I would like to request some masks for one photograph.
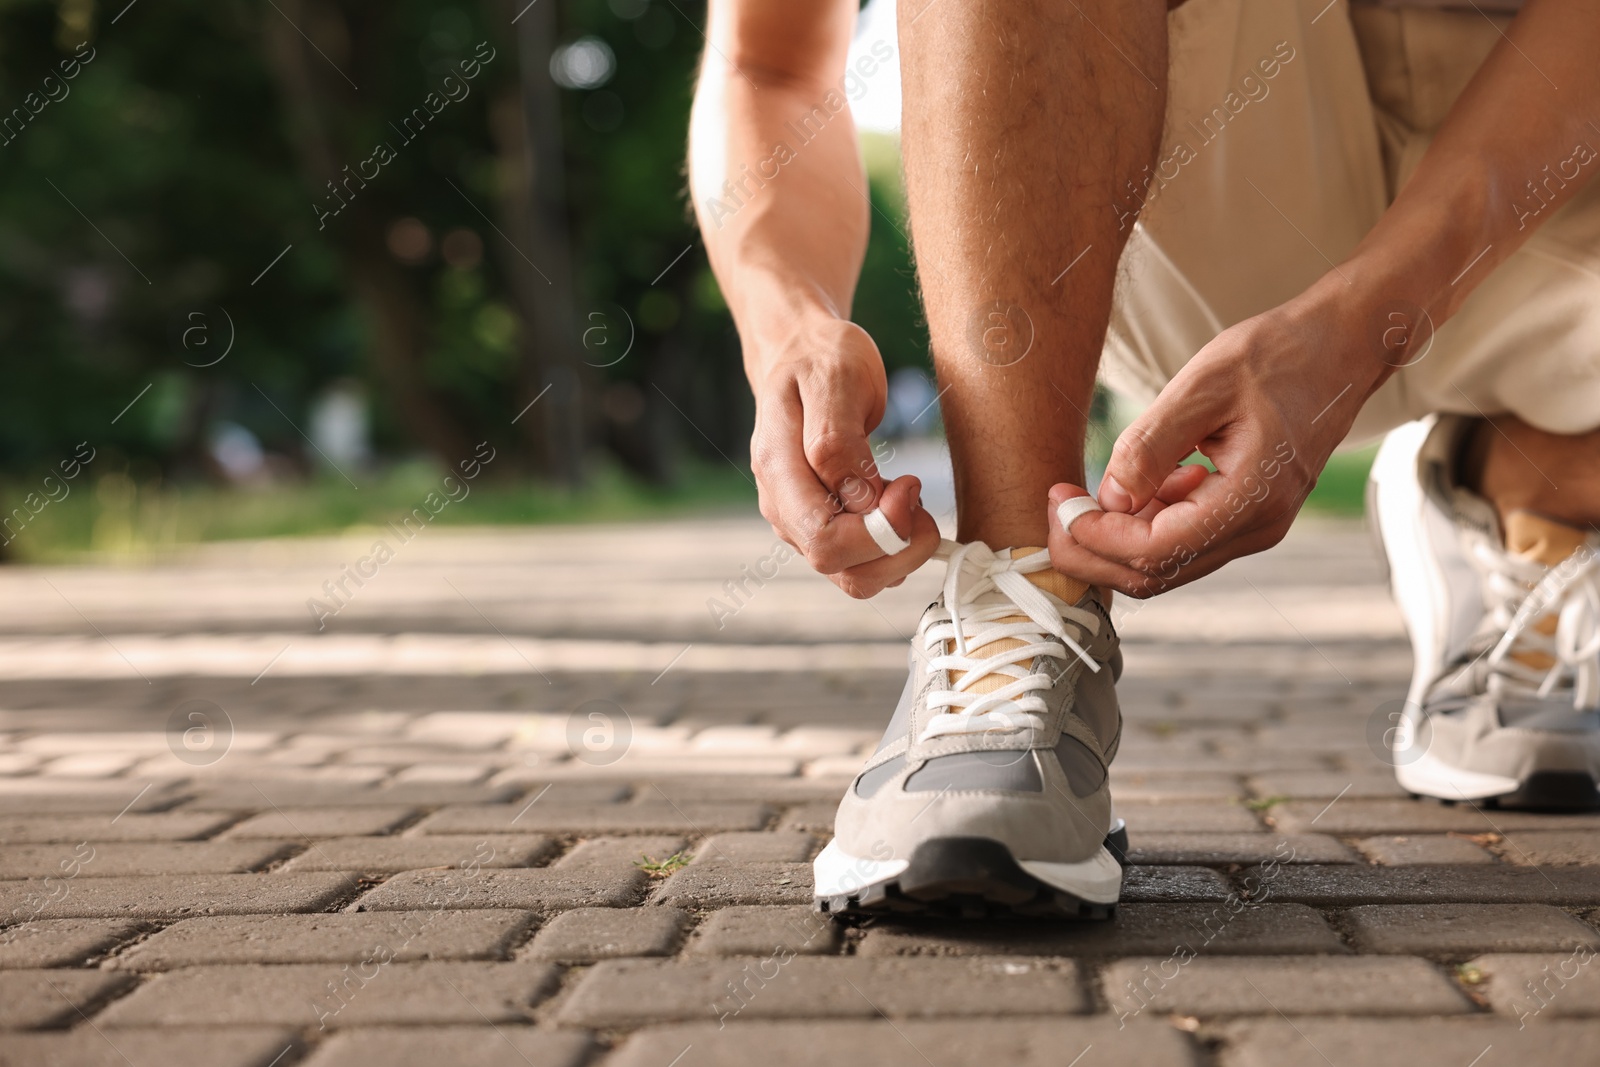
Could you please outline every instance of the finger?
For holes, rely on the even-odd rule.
[[[1132,514],[1142,510],[1156,495],[1170,473],[1219,427],[1221,421],[1208,405],[1163,401],[1172,389],[1170,384],[1155,403],[1120,434],[1115,442],[1100,489],[1099,500],[1108,512]]]
[[[1180,465],[1169,474],[1156,493],[1156,500],[1164,504],[1174,504],[1190,496],[1201,484],[1210,472],[1206,466],[1197,463]]]
[[[907,548],[892,556],[884,556],[830,576],[846,593],[859,598],[872,596],[884,588],[899,584],[931,558],[940,544],[940,532],[934,517],[919,504],[920,487],[909,493],[902,484],[916,481],[908,476],[890,483],[883,496],[885,513],[893,514],[904,511],[904,519],[893,519],[897,534],[910,542]]]
[[[801,449],[797,401],[769,410],[752,448],[760,490],[762,511],[783,538],[802,552],[814,570],[829,575],[880,557],[883,553],[868,531],[860,515],[842,511],[842,501],[824,486]],[[909,513],[902,517],[909,528]]]
[[[1170,505],[1185,499],[1197,489],[1209,472],[1205,466],[1198,464],[1186,464],[1178,467],[1165,479],[1152,501],[1137,513],[1141,518],[1150,519]]]
[[[1108,586],[1131,596],[1145,598],[1163,590],[1150,577],[1125,563],[1108,559],[1079,544],[1074,536],[1083,524],[1096,517],[1128,520],[1131,516],[1109,515],[1100,511],[1085,489],[1068,484],[1059,484],[1050,490],[1048,512],[1049,537],[1047,543],[1053,567],[1064,574],[1093,585]],[[1070,526],[1063,526],[1061,505],[1070,500],[1088,502],[1075,508],[1082,513],[1075,517],[1068,515]]]
[[[1072,526],[1073,541],[1112,562],[1122,563],[1144,573],[1157,573],[1169,569],[1173,561],[1186,568],[1199,557],[1227,549],[1228,544],[1272,522],[1278,514],[1262,506],[1271,487],[1253,479],[1254,493],[1221,473],[1207,473],[1189,496],[1167,506],[1148,519],[1137,515],[1121,515],[1109,512],[1085,515]],[[1224,561],[1242,553],[1231,552],[1221,557]]]
[[[847,513],[864,513],[876,507],[884,484],[867,436],[865,415],[855,419],[855,412],[841,412],[802,397],[804,455],[819,481],[838,497]]]

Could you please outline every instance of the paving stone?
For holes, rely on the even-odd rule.
[[[1220,1060],[1222,1067],[1326,1067],[1330,1064],[1366,1067],[1474,1067],[1502,1067],[1506,1064],[1577,1064],[1592,1061],[1595,1043],[1600,1036],[1600,1022],[1549,1021],[1520,1030],[1514,1020],[1452,1017],[1439,1019],[1336,1019],[1263,1020],[1230,1025],[1222,1030],[1225,1044]]]
[[[173,811],[145,814],[130,813],[114,819],[104,815],[16,816],[0,818],[0,840],[10,845],[57,843],[128,841],[171,841],[192,840],[211,836],[236,820],[233,814]]]
[[[125,969],[162,971],[207,964],[359,963],[369,959],[400,961],[502,959],[535,920],[531,913],[510,911],[428,911],[414,912],[348,913],[194,918],[184,920],[157,933],[116,958],[112,963]]]
[[[291,814],[284,811],[263,811],[230,828],[223,834],[224,839],[271,838],[303,839],[308,838],[388,834],[412,820],[416,814],[415,808],[370,806],[366,807],[301,809]]]
[[[1459,835],[1439,834],[1418,834],[1405,836],[1382,836],[1359,839],[1355,843],[1356,847],[1373,861],[1386,866],[1492,864],[1495,858],[1472,841]]]
[[[743,832],[719,834],[709,837],[695,852],[692,863],[809,862],[817,849],[817,838],[809,833],[789,831]]]
[[[1548,815],[1502,810],[1485,811],[1470,804],[1447,805],[1432,801],[1403,799],[1395,800],[1356,799],[1347,796],[1332,803],[1320,801],[1292,801],[1272,807],[1270,814],[1277,828],[1285,832],[1318,832],[1345,835],[1401,834],[1456,831],[1471,834],[1519,829],[1600,829],[1600,815]]]
[[[1001,921],[932,927],[902,920],[883,920],[870,928],[857,950],[858,956],[986,955],[1101,956],[1162,955],[1186,947],[1194,953],[1243,955],[1345,953],[1349,950],[1317,911],[1299,904],[1241,905],[1234,902],[1223,904],[1121,904],[1112,919],[1104,922]]]
[[[838,807],[838,800],[834,801],[804,804],[791,807],[785,811],[778,824],[778,830],[816,834],[831,835],[834,828],[834,822]]]
[[[400,873],[361,897],[353,907],[357,911],[416,910],[446,907],[460,909],[503,908],[526,909],[544,915],[580,907],[629,907],[642,899],[649,878],[637,868],[487,868],[476,871],[414,871]]]
[[[424,834],[498,832],[506,831],[580,834],[673,833],[706,834],[727,831],[761,829],[771,816],[771,809],[764,804],[746,803],[631,804],[557,806],[538,803],[528,806],[519,818],[503,806],[446,807],[425,819],[418,828]]]
[[[576,761],[546,764],[537,769],[536,777],[560,780],[563,775],[586,779],[596,778],[670,780],[675,776],[735,776],[743,774],[764,777],[797,775],[801,767],[801,760],[793,756],[742,754],[734,752],[703,753],[663,751],[659,752],[634,749],[613,763],[595,766]],[[496,777],[496,782],[518,780],[513,771]]]
[[[172,874],[244,873],[261,868],[294,850],[284,842],[208,841],[204,842],[102,842],[88,846],[81,854],[68,853],[64,858],[61,845],[19,845],[0,851],[0,879],[59,878],[74,871],[73,877],[93,877]]]
[[[13,926],[0,933],[0,969],[37,968],[80,966],[118,945],[135,937],[146,928],[146,924],[124,920],[78,919],[44,919]]]
[[[213,1027],[118,1031],[114,1037],[85,1026],[75,1031],[59,1033],[11,1033],[0,1044],[0,1067],[172,1067],[176,1065],[204,1064],[208,1067],[271,1067],[275,1063],[286,1063],[301,1043],[292,1030],[237,1026],[224,1030]]]
[[[842,938],[840,925],[818,914],[808,905],[770,906],[732,906],[712,912],[704,921],[685,951],[689,954],[707,956],[732,956],[833,955],[838,951]]]
[[[1102,977],[1109,1009],[1121,1019],[1147,1012],[1207,1016],[1230,1015],[1309,1015],[1346,1014],[1377,1015],[1438,1015],[1471,1012],[1472,1004],[1443,973],[1422,959],[1409,958],[1335,957],[1220,958],[1174,954],[1165,957],[1121,960],[1108,964]]]
[[[1121,1029],[1110,1019],[1012,1019],[996,1022],[965,1018],[957,1020],[754,1022],[731,1020],[722,1026],[702,1024],[653,1027],[630,1034],[605,1067],[665,1067],[688,1047],[694,1050],[681,1067],[748,1067],[752,1064],[782,1063],[785,1067],[838,1067],[842,1064],[870,1064],[874,1067],[957,1067],[961,1065],[1004,1065],[1008,1067],[1068,1067],[1069,1060],[1092,1048],[1115,1051],[1116,1059],[1097,1060],[1092,1052],[1079,1067],[1124,1063],[1141,1067],[1194,1067],[1201,1062],[1191,1037],[1163,1023],[1134,1021]]]
[[[437,1067],[441,1064],[458,1063],[478,1067],[577,1067],[586,1060],[594,1044],[587,1034],[543,1030],[529,1026],[476,1026],[416,1027],[368,1027],[337,1033],[303,1062],[304,1067]]]
[[[289,810],[325,807],[399,806],[429,808],[451,805],[513,802],[524,790],[514,786],[461,785],[414,783],[377,788],[312,782],[297,782],[292,787],[279,783],[217,782],[198,787],[192,800],[183,805],[183,810],[270,810],[274,808]]]
[[[1269,883],[1270,899],[1322,906],[1348,906],[1368,904],[1489,903],[1548,903],[1560,906],[1585,906],[1600,903],[1600,878],[1582,868],[1520,868],[1496,865],[1381,867],[1354,865],[1280,865]],[[1244,875],[1261,877],[1254,869]]]
[[[263,786],[272,794],[284,792],[303,784],[327,785],[349,788],[375,787],[390,775],[389,768],[334,765],[314,765],[277,758],[270,754],[235,756],[225,761],[198,767],[193,766],[169,753],[143,760],[130,769],[126,777],[138,779],[165,779],[188,777],[197,782],[228,781]]]
[[[1353,908],[1344,913],[1343,922],[1359,952],[1451,956],[1493,952],[1534,952],[1570,949],[1582,944],[1600,949],[1600,933],[1557,908],[1541,904],[1424,904],[1420,905],[1371,905]]]
[[[684,851],[688,845],[686,839],[678,836],[655,835],[632,837],[602,837],[584,841],[553,865],[561,870],[585,867],[632,867],[645,860],[660,861]]]
[[[418,717],[405,728],[404,735],[414,741],[463,748],[493,748],[521,732],[536,731],[546,724],[540,720],[547,718],[536,713],[500,712],[438,711]]]
[[[1600,865],[1600,834],[1592,830],[1519,830],[1508,835],[1497,847],[1497,851],[1510,863],[1535,866]]]
[[[540,835],[440,835],[431,837],[351,837],[317,841],[283,866],[283,871],[349,871],[381,875],[410,870],[438,868],[459,868],[473,862],[484,867],[524,867],[542,863],[555,852],[555,843]]]
[[[11,779],[0,778],[0,817],[30,814],[64,815],[79,814],[103,814],[108,820],[122,813],[147,813],[165,810],[187,799],[188,792],[161,784],[145,789],[144,784],[127,781],[65,782],[43,778],[31,777]]]
[[[428,784],[447,783],[473,784],[488,778],[492,772],[491,767],[465,765],[437,762],[413,764],[398,771],[393,779],[398,783],[424,783]]]
[[[668,801],[682,805],[689,802],[744,802],[786,805],[810,803],[832,804],[835,808],[850,783],[845,777],[830,781],[813,778],[740,776],[736,777],[695,776],[687,778],[674,778],[669,781],[640,781],[634,792],[639,802]]]
[[[1125,870],[1121,901],[1129,903],[1187,902],[1223,901],[1233,895],[1234,891],[1228,880],[1213,870],[1196,866],[1144,866],[1130,865]]]
[[[693,908],[721,907],[726,905],[803,903],[812,901],[812,871],[809,863],[752,862],[748,863],[710,863],[683,867],[670,876],[653,898],[653,902]]]
[[[663,1021],[700,1020],[708,1016],[749,1020],[762,1018],[919,1017],[1053,1015],[1086,1010],[1088,1004],[1072,961],[1029,959],[868,959],[779,955],[753,960],[606,960],[589,970],[556,1015],[563,1024],[609,1028]]]
[[[1182,864],[1215,865],[1260,863],[1275,859],[1282,863],[1340,863],[1355,862],[1360,858],[1336,838],[1321,834],[1205,833],[1146,833],[1130,835],[1129,862],[1137,864]]]
[[[1320,799],[1325,803],[1339,796],[1341,801],[1355,799],[1407,798],[1407,794],[1399,785],[1392,771],[1386,770],[1378,772],[1332,772],[1268,773],[1250,776],[1245,780],[1252,794],[1259,798]]]
[[[100,1004],[131,984],[133,980],[127,976],[96,971],[55,969],[51,970],[0,970],[0,1030],[33,1029],[72,1025],[85,1016],[93,1016]]]
[[[1255,814],[1243,805],[1200,802],[1173,804],[1162,802],[1121,802],[1116,802],[1116,814],[1127,821],[1130,837],[1146,833],[1179,832],[1260,832],[1263,828]]]
[[[1536,1019],[1543,1025],[1558,1017],[1600,1017],[1600,960],[1591,948],[1583,946],[1570,951],[1536,954],[1487,954],[1474,959],[1461,968],[1463,978],[1469,980],[1469,988],[1483,996],[1496,1013],[1513,1016],[1524,1025]]]
[[[525,1022],[530,1018],[529,1007],[555,989],[557,975],[552,965],[526,962],[426,962],[363,966],[326,964],[191,967],[159,975],[109,1007],[96,1021],[105,1027],[266,1024],[328,1028],[368,1024],[425,1024]]]
[[[1134,771],[1119,772],[1119,766],[1114,763],[1111,772],[1111,788],[1116,802],[1205,800],[1226,801],[1244,797],[1245,791],[1238,776],[1217,774],[1189,774]]]
[[[37,912],[37,918],[182,918],[204,914],[228,915],[318,911],[353,893],[354,881],[351,875],[332,873],[283,874],[274,873],[235,875],[179,875],[82,878],[59,884],[63,892]],[[41,891],[32,882],[0,882],[0,914],[31,914],[30,894],[37,898]]]
[[[688,913],[672,908],[580,908],[558,914],[538,933],[526,954],[529,958],[569,963],[587,963],[610,958],[672,955],[681,940],[689,919]]]

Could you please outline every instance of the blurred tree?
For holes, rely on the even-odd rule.
[[[221,477],[211,442],[219,427],[244,428],[268,452],[312,472],[322,463],[304,435],[314,401],[338,382],[365,381],[379,456],[426,450],[451,465],[486,438],[509,457],[491,469],[576,482],[586,453],[602,447],[642,479],[670,483],[683,452],[743,463],[752,414],[731,325],[684,205],[683,146],[705,5],[682,0],[182,0],[0,0],[0,468],[19,472],[53,464],[86,439],[100,450],[95,473],[130,463],[136,479]],[[894,364],[924,359],[898,204],[884,195],[874,168],[874,239],[856,308]]]

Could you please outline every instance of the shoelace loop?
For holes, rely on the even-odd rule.
[[[950,733],[980,733],[995,730],[1043,729],[1046,704],[1041,694],[1057,681],[1050,674],[1032,673],[1023,666],[1041,655],[1066,659],[1069,650],[1093,672],[1102,667],[1066,629],[1066,620],[1090,634],[1099,633],[1100,620],[1095,614],[1068,604],[1059,609],[1051,596],[1025,578],[1027,574],[1050,568],[1049,554],[1045,549],[1016,559],[995,552],[982,542],[964,543],[942,541],[934,557],[948,562],[942,615],[924,631],[928,650],[938,652],[929,658],[928,671],[951,670],[963,672],[961,679],[950,688],[929,693],[929,710],[949,709],[934,715],[918,740]],[[1001,638],[1016,638],[1024,644],[976,660],[968,649],[986,647]],[[972,693],[969,688],[978,680],[998,675],[1012,679],[1007,684],[988,693]],[[984,605],[976,602],[990,592],[1001,594]],[[1022,614],[1028,621],[999,621]],[[944,652],[946,641],[954,645],[953,652]]]
[[[1488,656],[1488,666],[1504,688],[1546,699],[1565,683],[1570,685],[1574,707],[1580,711],[1600,707],[1600,554],[1590,545],[1582,546],[1567,559],[1552,567],[1516,558],[1481,545],[1476,547],[1473,555],[1487,568],[1495,601],[1490,608],[1494,624],[1505,631]],[[1530,653],[1548,658],[1553,665],[1544,671],[1514,657]],[[1557,621],[1553,634],[1541,633],[1537,623],[1554,613]]]

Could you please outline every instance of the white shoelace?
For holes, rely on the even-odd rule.
[[[1540,698],[1549,697],[1559,686],[1570,685],[1574,707],[1581,711],[1600,707],[1600,553],[1584,545],[1564,561],[1552,567],[1520,559],[1483,544],[1474,545],[1474,555],[1488,572],[1492,624],[1505,632],[1488,655],[1487,663],[1504,690]],[[1554,664],[1547,670],[1531,666],[1514,657],[1527,652],[1548,657]],[[1544,634],[1535,628],[1540,620],[1554,613],[1558,621],[1553,634]]]
[[[965,672],[951,688],[931,691],[927,706],[936,713],[918,740],[953,733],[982,733],[994,730],[1042,729],[1047,705],[1041,693],[1057,681],[1051,674],[1031,672],[1030,665],[1037,656],[1068,657],[1068,650],[1095,672],[1101,667],[1067,630],[1066,621],[1090,635],[1098,635],[1101,619],[1090,611],[1064,604],[1029,581],[1024,575],[1050,568],[1049,553],[1044,550],[1016,559],[996,553],[983,543],[961,544],[943,540],[934,557],[948,562],[943,606],[925,632],[929,672],[944,670]],[[1017,638],[1024,644],[978,659],[968,649],[981,648],[1003,638]],[[973,693],[969,688],[980,679],[998,675],[1012,680],[993,692]],[[1022,614],[1024,621],[999,621]]]

